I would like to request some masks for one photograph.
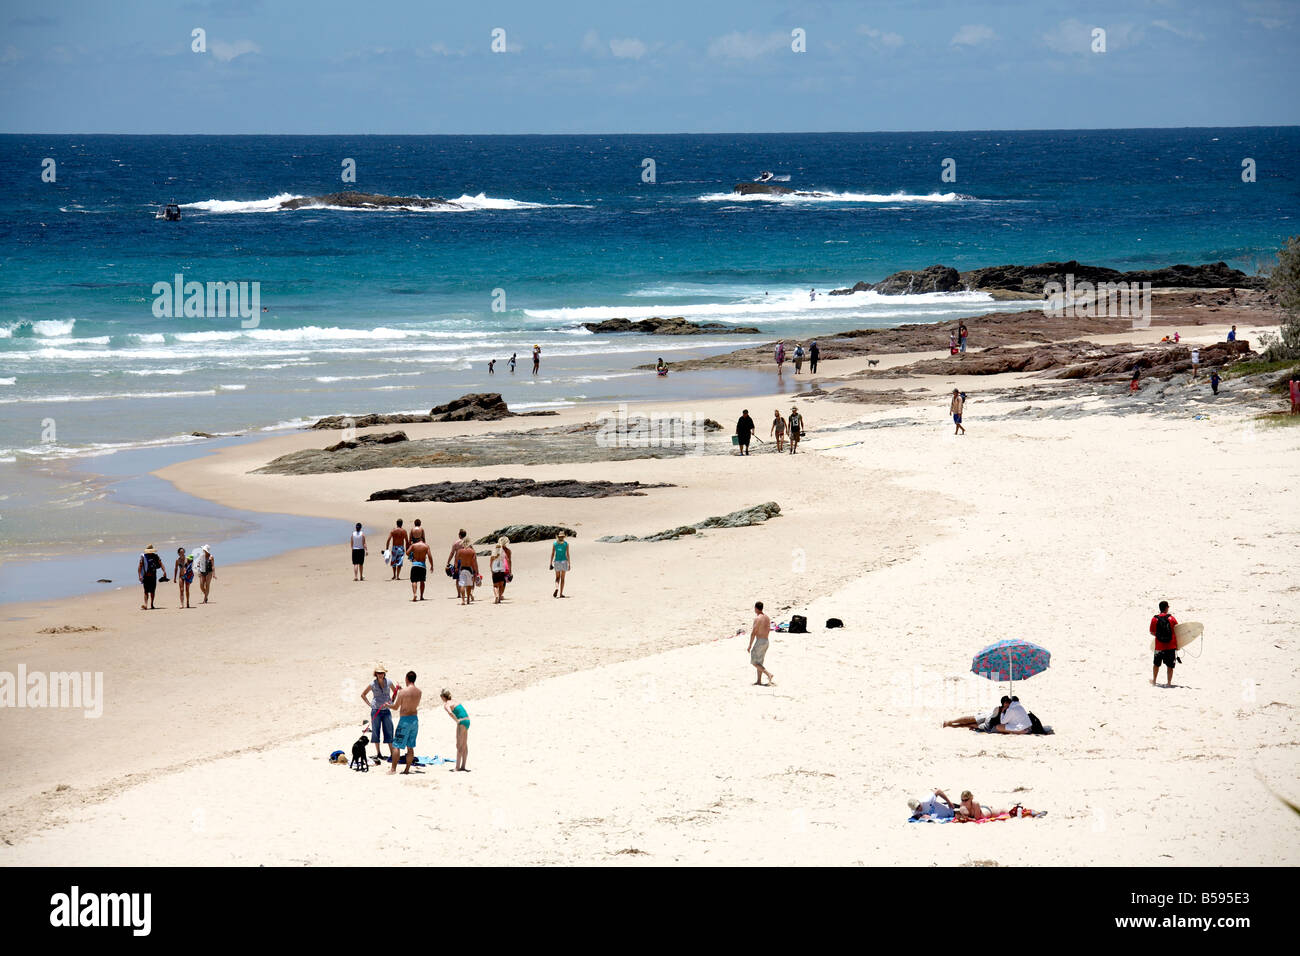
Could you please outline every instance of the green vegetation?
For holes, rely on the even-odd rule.
[[[1269,361],[1293,360],[1300,359],[1300,236],[1291,236],[1278,254],[1278,262],[1270,271],[1269,289],[1277,295],[1279,306],[1283,314],[1280,335],[1264,334],[1260,343],[1264,345],[1263,357]]]
[[[1288,371],[1300,372],[1300,363],[1293,359],[1288,359],[1273,361],[1258,359],[1239,362],[1225,367],[1220,376],[1226,380],[1251,375]]]

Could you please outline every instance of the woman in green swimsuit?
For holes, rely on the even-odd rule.
[[[552,547],[551,562],[551,567],[555,574],[555,588],[553,592],[553,597],[564,598],[564,589],[565,577],[571,566],[570,559],[570,546],[564,531],[559,531]]]
[[[443,689],[440,694],[445,712],[456,721],[456,771],[467,771],[466,763],[468,749],[467,742],[468,730],[471,722],[463,705],[453,699],[449,690]]]

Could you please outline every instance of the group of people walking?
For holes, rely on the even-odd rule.
[[[784,364],[788,356],[793,361],[795,374],[801,374],[805,357],[808,361],[811,373],[816,374],[820,357],[820,347],[815,339],[809,343],[807,352],[801,344],[796,342],[792,353],[787,354],[784,341],[777,341],[774,350],[774,355],[779,375],[783,373]]]
[[[792,405],[788,419],[783,417],[779,409],[774,409],[774,416],[769,431],[770,437],[774,438],[777,452],[784,452],[788,443],[790,454],[795,454],[800,440],[806,432],[806,424],[796,405]],[[743,409],[736,425],[736,442],[741,456],[750,455],[749,447],[754,437],[756,426],[747,409]]]
[[[178,546],[171,579],[178,585],[179,599],[178,607],[184,609],[193,607],[190,602],[191,586],[197,575],[203,603],[208,603],[215,574],[215,562],[209,545],[203,545],[191,553],[184,548]],[[137,567],[137,576],[143,590],[142,610],[155,609],[157,583],[169,580],[164,564],[154,545],[149,544],[139,557]]]
[[[432,554],[421,519],[415,519],[408,532],[402,518],[397,518],[384,543],[384,561],[391,569],[391,580],[400,580],[402,565],[409,560],[412,602],[423,601]],[[476,602],[474,590],[484,584],[478,553],[466,530],[461,527],[447,554],[444,572],[452,579],[460,604],[467,605]],[[500,536],[489,553],[488,567],[496,605],[503,602],[507,585],[513,581],[513,556],[508,537]],[[563,598],[567,574],[571,565],[571,548],[565,532],[561,529],[551,547],[550,568],[555,574],[553,597]],[[362,523],[357,522],[349,540],[355,581],[364,581],[364,564],[369,551]]]

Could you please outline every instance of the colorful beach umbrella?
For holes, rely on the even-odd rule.
[[[1015,679],[1026,679],[1047,669],[1050,664],[1050,652],[1041,646],[1023,640],[1005,639],[985,647],[973,658],[971,671],[994,681],[1008,680],[1013,688]]]

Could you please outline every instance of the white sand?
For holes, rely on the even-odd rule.
[[[1296,864],[1295,817],[1264,786],[1297,800],[1297,688],[1300,428],[1255,427],[1226,408],[1208,420],[1104,416],[991,422],[993,403],[971,402],[967,437],[953,438],[942,398],[924,407],[876,409],[801,402],[815,429],[833,417],[912,421],[899,427],[813,432],[807,457],[725,457],[479,471],[680,483],[644,497],[577,501],[520,498],[460,505],[361,504],[370,489],[472,475],[474,470],[402,470],[294,478],[242,474],[291,445],[321,446],[328,434],[276,439],[179,467],[187,488],[241,505],[338,516],[340,545],[221,569],[213,606],[178,612],[172,586],[160,585],[162,610],[140,613],[133,590],[13,608],[0,627],[0,670],[104,670],[107,701],[98,721],[64,711],[0,710],[0,726],[18,750],[3,783],[3,864],[272,864],[372,862],[375,847],[406,863],[965,864]],[[438,559],[459,522],[478,534],[515,520],[564,521],[579,528],[569,601],[551,599],[545,544],[520,546],[511,603],[460,608],[439,574],[422,606],[373,559],[366,584],[351,583],[345,545],[348,520],[385,523],[396,514],[425,516]],[[452,753],[454,724],[436,705],[438,688],[450,683],[471,714],[469,774],[361,775],[325,762],[329,750],[350,748],[366,712],[355,696],[376,657],[396,676],[414,666],[426,691],[419,754]],[[1015,689],[1056,735],[1007,738],[939,728],[940,721],[986,706],[1002,689],[966,674],[976,650],[1001,637],[1024,637],[1052,650],[1052,668]],[[905,799],[937,786],[999,808],[1021,801],[1049,817],[975,826],[908,825]],[[1163,596],[1180,619],[1204,622],[1207,635],[1184,655],[1172,690],[1151,687],[1148,619]],[[595,545],[598,534],[653,531],[768,500],[780,501],[784,515],[763,525],[654,544]],[[756,689],[741,636],[757,598],[779,619],[806,612],[813,634],[775,636],[767,659],[778,686]],[[48,637],[38,629],[92,623],[104,631]],[[729,423],[741,403],[728,400],[703,409]],[[764,429],[772,401],[748,401]],[[844,618],[845,630],[823,630],[829,616]]]

